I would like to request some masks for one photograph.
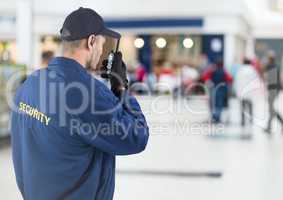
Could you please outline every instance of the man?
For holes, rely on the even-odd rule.
[[[281,85],[281,72],[280,67],[276,65],[275,58],[275,53],[271,51],[268,54],[268,62],[266,68],[266,80],[268,92],[269,115],[267,127],[264,131],[268,134],[271,135],[271,128],[272,120],[275,116],[278,119],[282,126],[283,128],[283,119],[281,115],[275,110],[274,106],[274,102],[280,91],[282,86]]]
[[[148,139],[148,127],[139,105],[135,98],[129,95],[126,90],[126,69],[120,52],[115,53],[110,77],[111,91],[103,83],[91,76],[87,69],[96,68],[100,58],[105,40],[104,35],[119,38],[119,34],[106,28],[102,19],[95,11],[85,8],[79,8],[66,18],[61,31],[63,50],[63,57],[57,57],[52,60],[47,68],[36,71],[23,83],[16,93],[11,123],[13,159],[17,183],[22,195],[25,200],[95,200],[109,200],[113,199],[115,176],[115,155],[126,155],[138,153],[144,150]]]
[[[249,116],[249,122],[252,123],[253,121],[253,101],[260,96],[258,93],[258,88],[260,85],[260,78],[257,72],[251,64],[251,62],[248,58],[244,58],[243,63],[243,64],[238,70],[235,76],[234,87],[236,95],[239,98],[241,107],[241,123],[242,127],[245,127],[246,123],[247,113]]]
[[[223,109],[228,108],[229,94],[229,86],[232,82],[232,77],[227,72],[224,68],[222,59],[219,59],[216,64],[216,65],[211,67],[211,69],[209,69],[202,75],[201,80],[205,82],[210,81],[211,81],[210,96],[210,105],[212,117],[212,122],[215,123],[221,123],[221,115],[223,111]]]

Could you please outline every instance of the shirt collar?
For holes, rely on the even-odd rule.
[[[70,58],[62,57],[56,57],[54,58],[49,62],[48,67],[56,66],[60,67],[69,68],[76,68],[83,71],[86,71],[86,69],[79,63],[75,60]]]

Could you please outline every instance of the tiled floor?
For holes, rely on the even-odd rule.
[[[115,200],[170,200],[174,199],[183,200],[206,200],[210,199],[217,200],[283,200],[283,135],[277,134],[270,138],[265,136],[259,127],[248,128],[244,130],[238,126],[239,114],[236,101],[232,102],[232,108],[229,115],[233,125],[225,126],[211,127],[200,122],[207,120],[207,108],[205,99],[190,100],[189,102],[173,102],[169,97],[162,97],[158,98],[141,98],[141,102],[151,129],[151,135],[148,146],[145,152],[136,156],[119,157],[117,163],[118,169],[128,172],[135,172],[142,171],[147,173],[151,172],[153,175],[135,173],[131,175],[126,173],[117,174]],[[0,199],[9,200],[18,200],[20,197],[15,184],[10,153],[10,148],[0,149]],[[191,173],[210,172],[210,171],[223,173],[221,178],[206,177],[174,176],[175,172]],[[241,140],[240,134],[252,134],[252,138],[246,137]],[[276,127],[275,132],[279,132],[280,128]]]

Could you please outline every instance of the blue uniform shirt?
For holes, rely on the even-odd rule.
[[[17,90],[15,97],[11,121],[13,159],[17,183],[20,190],[25,200],[54,200],[74,186],[86,171],[90,172],[85,182],[65,199],[72,200],[109,200],[113,198],[115,179],[115,155],[126,155],[138,153],[144,150],[148,139],[148,127],[139,105],[135,98],[124,92],[123,103],[101,82],[90,75],[79,63],[74,60],[61,57],[57,57],[52,60],[47,68],[35,71]]]

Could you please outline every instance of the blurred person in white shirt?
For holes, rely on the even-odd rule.
[[[241,125],[244,126],[246,125],[246,118],[248,115],[250,123],[254,122],[253,121],[253,117],[254,103],[255,99],[262,95],[260,88],[261,82],[260,76],[259,75],[255,69],[251,64],[251,62],[248,58],[244,58],[243,64],[238,70],[235,77],[234,84],[234,89],[237,97],[239,98],[241,107]]]

